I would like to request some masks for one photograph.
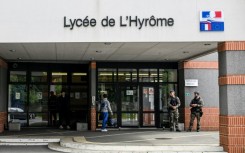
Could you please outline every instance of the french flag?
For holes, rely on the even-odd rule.
[[[202,14],[202,18],[222,18],[222,11],[203,11]]]
[[[210,22],[206,22],[205,24],[204,22],[204,30],[206,31],[210,31],[211,29],[211,23]]]

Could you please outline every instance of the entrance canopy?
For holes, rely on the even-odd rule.
[[[157,42],[139,43],[130,43],[132,42],[125,43],[116,43],[4,43],[0,44],[0,56],[8,61],[36,61],[59,62],[85,62],[93,60],[100,61],[141,61],[153,61],[160,62],[175,61],[179,61],[193,57],[201,54],[215,51],[217,47],[217,42],[206,42],[172,43],[161,43]]]

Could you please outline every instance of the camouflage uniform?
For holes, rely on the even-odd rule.
[[[196,116],[197,120],[197,131],[201,130],[200,129],[200,120],[201,116],[202,108],[204,104],[203,99],[200,97],[196,98],[195,98],[191,101],[190,106],[190,107],[192,107],[191,110],[191,114],[190,116],[191,120],[190,118],[190,123],[188,131],[191,131],[192,129],[195,118]],[[191,106],[193,104],[198,104],[196,105],[198,106],[194,107]]]
[[[170,116],[170,130],[172,131],[174,126],[174,122],[175,124],[176,131],[179,131],[178,121],[179,115],[178,108],[180,105],[180,100],[179,98],[175,96],[175,97],[170,96],[170,98],[168,100],[169,118]],[[171,108],[174,106],[177,108],[175,109]]]

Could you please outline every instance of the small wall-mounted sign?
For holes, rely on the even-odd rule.
[[[128,96],[129,95],[133,95],[133,90],[126,90],[126,95]]]
[[[198,86],[198,80],[196,79],[185,79],[185,86]]]
[[[201,11],[200,14],[200,31],[224,31],[224,15],[222,11]]]

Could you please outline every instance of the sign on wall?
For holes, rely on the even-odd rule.
[[[185,79],[185,86],[198,86],[198,80],[196,79]]]
[[[200,31],[224,31],[224,16],[222,11],[201,11],[200,14]]]

